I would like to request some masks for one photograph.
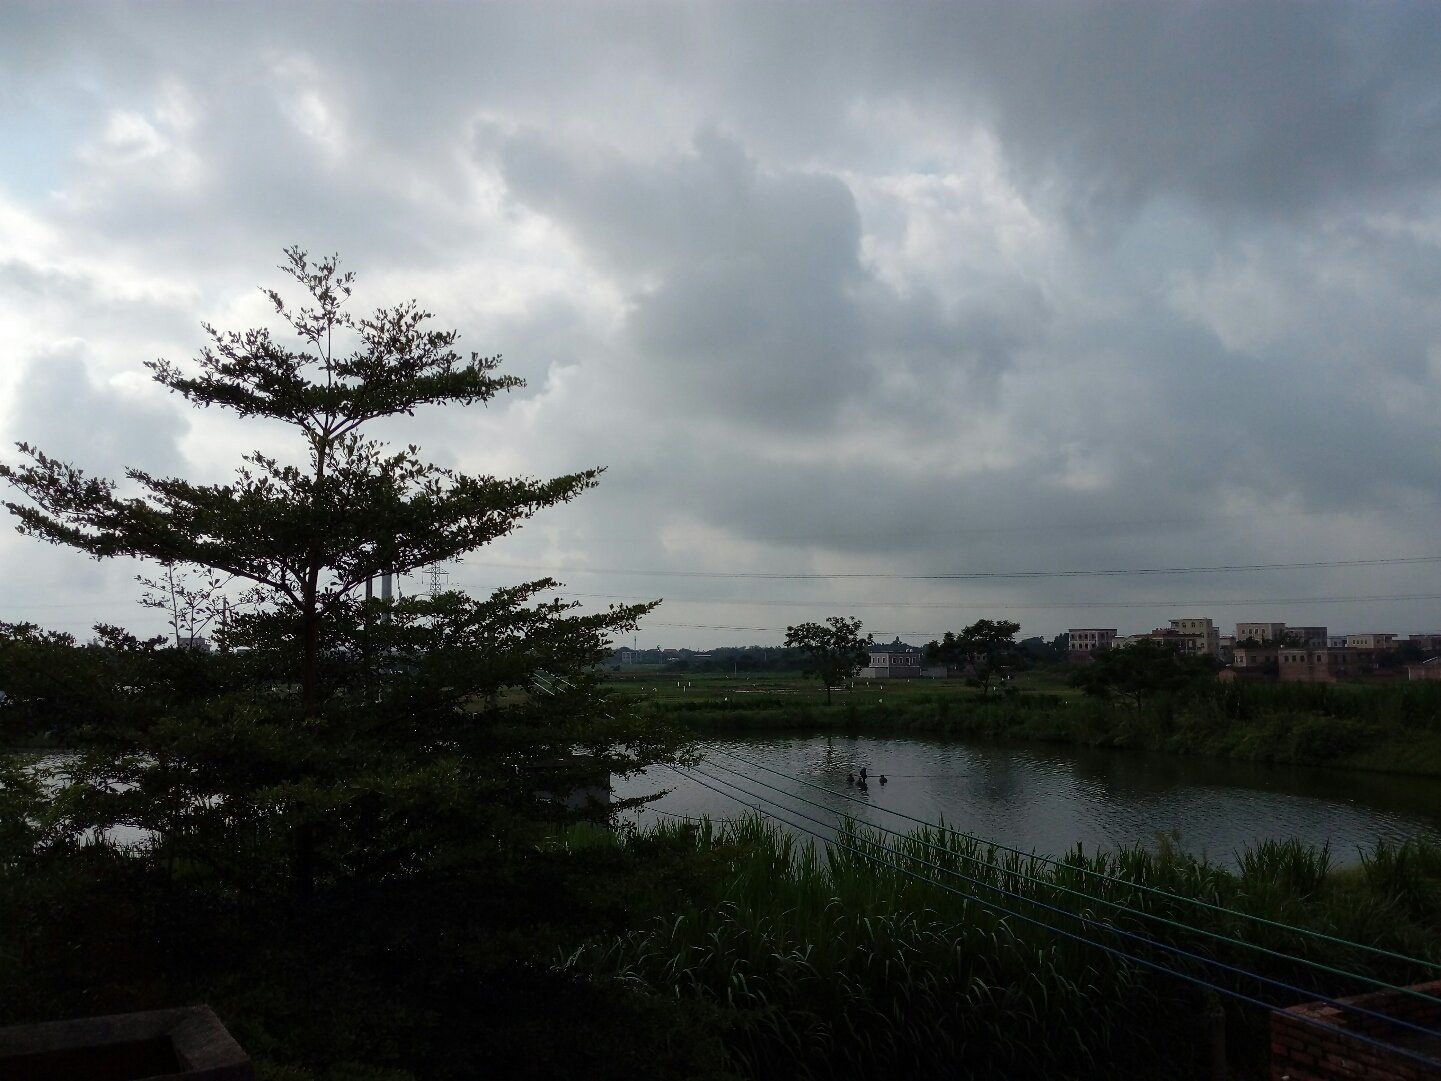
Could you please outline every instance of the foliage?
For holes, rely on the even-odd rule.
[[[1139,709],[1143,704],[1161,695],[1178,695],[1199,690],[1214,681],[1214,671],[1208,658],[1183,654],[1174,645],[1151,639],[1144,639],[1130,646],[1093,651],[1088,663],[1078,668],[1072,678],[1072,683],[1089,695],[1102,699],[1119,697]]]
[[[277,860],[289,859],[292,887],[305,895],[320,881],[401,873],[436,860],[483,859],[525,822],[555,816],[536,796],[575,780],[572,750],[588,749],[587,771],[625,770],[668,753],[673,742],[608,709],[590,671],[606,655],[609,637],[632,627],[646,604],[578,617],[564,604],[539,598],[556,583],[541,579],[476,600],[457,594],[392,604],[367,598],[369,581],[379,572],[403,573],[498,538],[543,507],[569,500],[596,483],[595,469],[544,481],[463,475],[425,462],[414,445],[395,452],[363,433],[367,422],[432,404],[484,402],[519,382],[494,373],[499,360],[456,352],[457,332],[430,329],[430,316],[411,301],[356,319],[345,310],[353,276],[291,248],[284,270],[308,297],[300,308],[267,290],[275,312],[300,341],[293,349],[264,329],[221,333],[213,328],[192,372],[162,360],[149,365],[157,381],[193,403],[280,422],[294,434],[302,467],[258,451],[245,455],[234,482],[209,486],[127,470],[135,497],[25,445],[26,464],[0,469],[29,502],[8,503],[23,533],[103,556],[130,554],[160,561],[165,581],[148,583],[147,603],[167,608],[178,647],[213,618],[224,575],[249,584],[246,606],[219,628],[220,655],[205,659],[110,634],[102,652],[131,670],[109,676],[143,707],[105,711],[76,733],[66,824],[75,835],[123,822],[152,832],[155,858],[204,866],[210,874],[274,879]],[[545,694],[499,700],[505,688],[529,688],[540,671],[565,677]],[[202,569],[198,583],[185,579],[185,565]]]
[[[959,635],[947,631],[940,641],[931,641],[925,648],[927,662],[965,670],[969,684],[981,688],[984,698],[988,698],[993,681],[1020,665],[1025,658],[1014,639],[1021,626],[1013,621],[982,619],[963,629]]]
[[[198,648],[208,646],[201,636],[214,623],[225,621],[229,600],[222,592],[227,582],[214,573],[195,575],[169,559],[161,564],[159,577],[152,578],[137,574],[136,581],[145,588],[140,601],[142,606],[163,611],[176,647]]]
[[[193,372],[159,361],[155,378],[193,403],[279,422],[293,437],[297,465],[261,451],[247,455],[230,484],[204,485],[128,471],[129,493],[25,446],[25,464],[0,467],[23,499],[9,504],[24,533],[103,557],[128,553],[160,562],[146,595],[169,615],[171,636],[147,641],[106,626],[87,644],[28,625],[0,625],[1,721],[6,741],[58,744],[64,756],[0,766],[0,1024],[210,1000],[269,1076],[305,1079],[507,1076],[717,1076],[701,1013],[654,995],[606,995],[538,963],[556,946],[624,926],[632,904],[657,912],[668,902],[669,860],[626,849],[556,847],[567,823],[604,813],[559,798],[603,775],[675,758],[683,742],[671,725],[614,701],[595,675],[611,643],[650,606],[617,607],[589,616],[548,597],[557,584],[544,578],[475,598],[458,593],[380,602],[366,588],[375,573],[408,571],[501,536],[537,511],[592,487],[599,469],[545,481],[462,475],[424,462],[415,446],[394,451],[365,435],[369,421],[431,404],[484,402],[519,381],[494,374],[495,360],[460,356],[412,302],[354,320],[343,309],[351,278],[292,249],[286,271],[309,297],[298,310],[269,292],[275,311],[301,341],[297,350],[263,330],[211,335]],[[218,649],[185,648],[204,630]],[[226,579],[248,584],[237,606]]]
[[[51,738],[60,730],[77,722],[80,715],[74,709],[77,688],[87,682],[87,672],[76,663],[74,637],[66,633],[47,631],[31,623],[0,623],[0,717],[0,746],[35,744]]]
[[[853,677],[867,662],[872,636],[860,637],[862,625],[861,620],[832,615],[822,624],[812,622],[787,627],[785,647],[799,649],[807,658],[807,674],[815,674],[825,686],[828,705],[831,700],[831,691]]]
[[[1215,1076],[1204,1058],[1175,1051],[1205,1044],[1210,1021],[1189,986],[1089,944],[1099,942],[1255,995],[1255,982],[1235,974],[1241,967],[1296,985],[1307,995],[1353,994],[1353,981],[1294,961],[1295,955],[1401,984],[1415,980],[1420,968],[1246,919],[1244,912],[1435,961],[1441,958],[1441,929],[1393,911],[1398,895],[1435,896],[1436,848],[1417,841],[1400,875],[1393,849],[1378,848],[1371,877],[1329,873],[1329,852],[1292,845],[1264,846],[1239,854],[1244,870],[1236,874],[1163,844],[1045,861],[937,827],[898,837],[843,824],[834,844],[813,847],[756,818],[723,824],[662,827],[657,834],[690,838],[698,851],[722,861],[709,887],[677,912],[622,935],[603,936],[561,960],[562,971],[581,972],[615,990],[646,987],[723,1009],[733,1022],[722,1034],[736,1068],[749,1077],[908,1076],[1126,1078]],[[1268,1038],[1265,1017],[1232,1012],[1225,1020],[1234,1075],[1251,1076],[1264,1066]],[[1152,940],[1154,947],[1107,932],[1107,927]],[[1183,947],[1190,959],[1163,951],[1165,944]],[[1233,967],[1202,967],[1203,956]],[[1276,952],[1247,949],[1243,940]]]

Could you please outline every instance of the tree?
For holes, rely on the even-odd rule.
[[[854,676],[869,661],[868,648],[873,640],[872,636],[860,637],[862,621],[833,615],[824,624],[808,623],[787,627],[784,646],[800,650],[807,658],[805,673],[816,675],[824,684],[829,705],[832,689]]]
[[[1100,698],[1120,697],[1139,710],[1145,702],[1159,695],[1176,694],[1198,689],[1214,677],[1214,669],[1209,657],[1185,655],[1173,644],[1153,639],[1143,639],[1129,646],[1092,651],[1087,664],[1072,675],[1071,682],[1089,695]]]
[[[154,850],[219,875],[269,881],[282,854],[295,892],[308,896],[319,882],[392,875],[491,858],[525,825],[562,813],[536,796],[564,783],[577,746],[592,752],[586,771],[626,770],[671,753],[676,741],[641,727],[625,711],[605,709],[593,670],[615,634],[631,629],[648,605],[617,607],[590,617],[538,597],[557,583],[542,578],[478,600],[458,594],[388,603],[369,598],[367,584],[382,571],[399,575],[464,553],[506,534],[544,507],[568,501],[596,484],[599,468],[545,480],[467,476],[423,461],[416,446],[395,450],[364,434],[368,423],[430,405],[484,403],[522,381],[495,373],[500,359],[456,352],[457,331],[432,329],[431,316],[411,300],[358,319],[346,311],[353,280],[333,256],[315,263],[294,247],[281,268],[308,297],[297,309],[276,290],[265,290],[276,315],[299,339],[295,348],[265,329],[223,333],[206,324],[209,341],[190,370],[163,360],[147,364],[156,380],[194,405],[279,422],[297,438],[295,463],[258,451],[245,455],[230,484],[201,485],[127,469],[132,494],[22,443],[23,462],[0,472],[27,500],[7,503],[23,534],[104,557],[128,555],[201,570],[250,584],[247,610],[230,618],[219,636],[234,654],[183,661],[222,675],[162,687],[179,651],[115,650],[156,671],[157,705],[86,733],[74,768],[72,832],[124,822],[153,831]]]
[[[959,636],[947,631],[940,641],[932,641],[925,647],[928,663],[969,669],[968,683],[982,689],[984,698],[988,698],[990,687],[995,679],[1020,664],[1023,658],[1014,638],[1019,629],[1019,623],[983,619],[963,629]]]
[[[224,622],[228,599],[222,592],[226,583],[213,573],[200,577],[191,575],[171,560],[161,565],[161,575],[154,579],[141,575],[136,575],[136,581],[145,588],[140,601],[142,606],[163,611],[176,647],[199,648],[204,641],[201,636],[214,622]]]

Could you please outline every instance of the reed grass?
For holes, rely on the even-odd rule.
[[[1281,1004],[1360,990],[1351,980],[1303,965],[1310,959],[1398,983],[1420,980],[1425,971],[1245,918],[1250,914],[1419,953],[1441,963],[1441,927],[1428,921],[1441,881],[1441,848],[1421,842],[1376,848],[1359,874],[1333,874],[1330,851],[1292,843],[1263,843],[1241,854],[1237,873],[1162,845],[1042,861],[936,826],[897,839],[844,822],[835,844],[813,845],[753,816],[728,822],[657,826],[656,833],[687,838],[716,870],[709,895],[623,935],[593,941],[558,962],[565,971],[716,1005],[729,1017],[726,1044],[737,1072],[747,1077],[833,1078],[881,1070],[896,1076],[1135,1078],[1197,1076],[1204,1067],[1178,1049],[1205,1044],[1209,1002],[1193,986],[1091,945],[1089,940],[1223,983],[1236,978],[1203,965],[1206,958],[1245,967],[1301,988]],[[1255,1069],[1264,1056],[1265,1019],[1233,1008],[1226,1012],[1234,1066]],[[1252,941],[1287,957],[1258,954],[1243,946]],[[1181,946],[1191,956],[1177,960],[1166,945]]]

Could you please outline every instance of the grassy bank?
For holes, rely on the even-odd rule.
[[[1289,764],[1320,765],[1441,777],[1441,684],[1411,683],[1369,686],[1275,684],[1217,684],[1189,697],[1157,697],[1138,707],[1083,697],[1056,679],[1033,676],[987,698],[957,681],[899,681],[858,685],[838,692],[829,706],[815,683],[796,677],[714,677],[631,682],[626,689],[650,710],[674,717],[697,731],[759,731],[849,729],[912,731],[980,739],[1064,743]]]
[[[1372,851],[1358,870],[1333,874],[1328,851],[1271,842],[1249,851],[1237,874],[1166,848],[1044,861],[987,846],[968,836],[927,829],[898,839],[851,829],[838,844],[815,850],[756,819],[723,825],[673,827],[662,832],[689,838],[714,871],[692,902],[627,934],[598,938],[565,958],[560,968],[616,988],[641,988],[720,1011],[728,1059],[742,1076],[840,1078],[881,1072],[894,1076],[1135,1078],[1211,1076],[1202,1049],[1223,1024],[1232,1077],[1265,1077],[1267,1012],[1146,967],[1124,952],[1275,1004],[1354,994],[1364,986],[1340,970],[1399,984],[1425,979],[1428,969],[1340,944],[1343,938],[1441,963],[1441,850],[1418,843]],[[1259,984],[1212,961],[1291,985],[1294,991]],[[1312,938],[1281,925],[1324,931],[1330,938]]]

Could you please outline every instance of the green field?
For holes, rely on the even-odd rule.
[[[636,666],[617,669],[610,674],[610,682],[618,689],[659,702],[702,699],[740,699],[746,696],[784,696],[801,704],[825,706],[827,692],[817,679],[798,672],[677,672],[664,666]],[[913,702],[946,699],[982,702],[981,690],[968,686],[963,679],[919,679],[857,680],[832,690],[833,705],[893,702]],[[1039,692],[1066,697],[1079,697],[1079,692],[1068,684],[1068,669],[1059,668],[1022,672],[991,692],[992,700],[1016,693]]]

